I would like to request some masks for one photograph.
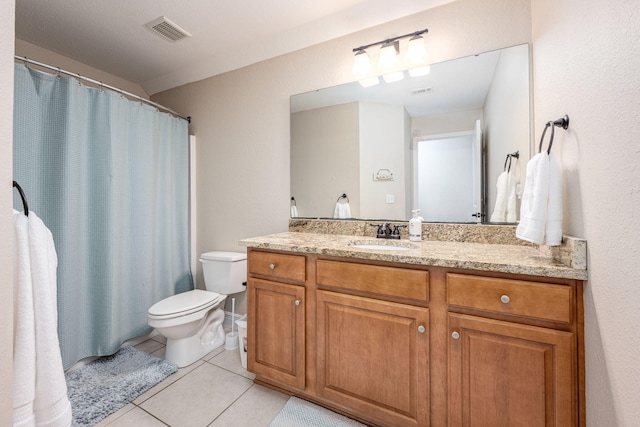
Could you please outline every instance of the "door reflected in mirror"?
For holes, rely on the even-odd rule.
[[[518,181],[522,181],[531,146],[531,114],[529,45],[521,45],[432,65],[430,75],[364,88],[356,82],[297,95],[291,97],[291,193],[295,198],[298,217],[306,218],[333,218],[337,200],[343,193],[348,196],[351,215],[355,219],[408,221],[412,209],[419,208],[426,222],[488,222],[496,202],[496,183],[508,154],[519,151],[521,157],[510,166]]]

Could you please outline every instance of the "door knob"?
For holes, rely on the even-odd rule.
[[[418,326],[418,332],[421,333],[425,333],[426,329],[423,325],[419,325],[421,326]]]
[[[274,270],[276,268],[276,264],[274,263],[270,263],[269,266],[270,270]]]
[[[508,304],[510,301],[510,297],[507,295],[502,295],[500,298],[501,302],[505,304]]]
[[[296,299],[294,302],[295,305],[298,306],[301,304],[301,300],[300,299]]]
[[[460,334],[456,331],[453,331],[451,334],[452,338],[456,340],[458,340],[460,338]]]

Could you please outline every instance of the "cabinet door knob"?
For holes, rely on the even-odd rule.
[[[269,269],[272,270],[274,270],[276,268],[276,264],[274,263],[270,263],[269,265]]]
[[[295,305],[298,306],[301,304],[301,300],[300,299],[296,299],[294,302]]]
[[[419,325],[421,326],[418,326],[418,332],[421,333],[425,333],[426,329],[423,325]]]
[[[500,298],[501,302],[505,304],[508,304],[510,301],[510,297],[507,295],[502,295]]]
[[[453,331],[451,334],[451,336],[453,339],[458,340],[460,337],[460,335],[457,331]]]

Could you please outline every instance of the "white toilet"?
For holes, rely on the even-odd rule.
[[[148,309],[148,324],[167,338],[165,359],[175,362],[181,368],[196,361],[206,354],[225,343],[226,335],[222,325],[224,320],[224,302],[227,295],[245,291],[246,277],[246,253],[212,251],[202,254],[200,258],[203,268],[206,291],[197,289],[172,296],[158,302]]]

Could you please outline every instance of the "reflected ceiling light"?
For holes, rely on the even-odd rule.
[[[361,85],[365,87],[374,85],[379,83],[379,77],[381,74],[386,82],[394,82],[404,78],[404,70],[408,70],[411,77],[428,74],[430,69],[427,58],[423,34],[428,33],[427,29],[411,33],[362,46],[352,49],[355,54],[353,72]],[[379,53],[377,70],[374,70],[366,49],[377,45],[381,45]],[[400,44],[399,40],[410,37],[407,48],[407,52],[403,61],[399,60]]]
[[[427,61],[427,55],[424,38],[421,34],[417,34],[410,39],[408,43],[406,58],[405,58],[409,68],[408,71],[410,76],[414,77],[426,75],[430,73],[430,66]]]
[[[374,73],[373,67],[369,57],[365,50],[361,49],[356,52],[354,57],[354,61],[353,72],[359,82],[363,87],[367,87],[375,85],[379,83],[379,79]]]

